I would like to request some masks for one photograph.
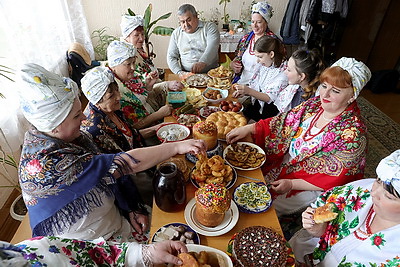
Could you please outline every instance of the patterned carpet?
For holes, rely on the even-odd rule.
[[[357,98],[357,102],[361,110],[361,113],[367,125],[369,142],[368,146],[367,161],[364,178],[376,178],[376,168],[381,159],[385,157],[395,150],[400,149],[400,125],[395,122],[364,98],[360,96]]]

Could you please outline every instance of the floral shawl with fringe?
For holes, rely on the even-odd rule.
[[[95,208],[102,206],[103,202],[100,196],[104,194],[111,197],[115,196],[117,204],[120,208],[128,209],[127,204],[121,197],[115,179],[111,174],[115,171],[120,171],[122,159],[118,154],[100,154],[98,149],[88,134],[84,132],[72,143],[66,142],[48,136],[33,128],[26,133],[20,160],[19,173],[19,178],[24,200],[29,212],[31,228],[34,236],[43,235],[50,235],[55,232],[61,232],[83,217]]]
[[[292,140],[299,136],[303,130],[301,126],[302,122],[319,112],[321,108],[321,102],[319,97],[315,97],[305,102],[289,111],[268,119],[257,121],[253,138],[256,144],[264,149],[266,153],[266,161],[262,168],[263,173],[269,181],[281,179],[302,179],[324,190],[356,180],[363,178],[365,165],[367,144],[366,127],[364,123],[361,119],[360,111],[355,101],[348,106],[341,114],[333,119],[325,128],[323,134],[322,142],[314,148],[300,154],[287,162],[283,161],[285,155],[288,151]],[[287,194],[288,197],[295,194],[300,191],[292,191]]]

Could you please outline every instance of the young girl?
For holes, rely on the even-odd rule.
[[[235,91],[232,96],[236,98],[246,96],[251,96],[251,103],[245,104],[244,115],[249,119],[256,121],[277,115],[280,112],[274,103],[275,102],[280,91],[288,85],[288,79],[284,72],[287,66],[287,62],[284,58],[284,48],[280,41],[275,38],[267,36],[263,36],[258,39],[254,45],[255,55],[257,58],[257,65],[255,73],[249,85],[239,84],[234,85]]]
[[[319,76],[326,67],[320,54],[317,49],[310,50],[299,49],[294,52],[289,59],[285,73],[287,77],[289,85],[279,93],[278,99],[275,104],[280,112],[285,112],[314,96],[319,85]]]

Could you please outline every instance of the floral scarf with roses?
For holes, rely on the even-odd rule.
[[[264,148],[266,155],[266,161],[262,168],[263,174],[271,181],[282,179],[302,179],[324,190],[356,180],[363,178],[365,165],[367,144],[366,127],[364,123],[361,119],[360,111],[355,101],[348,106],[343,112],[332,120],[324,129],[320,144],[304,151],[288,161],[284,161],[285,155],[287,154],[292,142],[301,135],[302,132],[308,130],[302,128],[302,123],[309,118],[321,111],[321,102],[319,97],[315,97],[303,103],[289,111],[267,119],[258,121],[255,126],[255,131],[252,137],[257,145]],[[287,194],[287,198],[299,192],[293,190]]]
[[[314,251],[313,256],[315,263],[322,261],[323,266],[400,266],[400,253],[398,245],[398,237],[400,233],[400,224],[394,226],[379,232],[373,234],[364,240],[358,239],[353,233],[364,224],[373,205],[371,194],[371,189],[375,179],[363,179],[341,186],[335,187],[319,196],[313,207],[319,207],[324,205],[329,202],[334,203],[338,214],[337,218],[329,222],[325,232],[321,237]]]
[[[33,128],[26,133],[20,160],[19,171],[19,180],[24,200],[29,212],[31,227],[34,235],[49,235],[53,232],[60,232],[87,214],[93,209],[102,206],[103,202],[100,196],[104,194],[113,198],[116,182],[110,172],[118,168],[114,161],[116,154],[100,154],[98,149],[88,134],[83,132],[72,144],[46,135]]]
[[[0,265],[3,266],[121,266],[125,266],[125,259],[131,250],[130,243],[118,243],[106,242],[102,237],[91,241],[74,239],[70,239],[48,236],[50,237],[42,237],[42,236],[23,241],[15,245],[0,241]],[[136,255],[138,266],[142,261],[138,252]],[[139,244],[134,244],[135,250],[140,250]]]

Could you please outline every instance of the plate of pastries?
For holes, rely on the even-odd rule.
[[[226,147],[223,153],[223,156],[227,163],[236,169],[241,170],[254,170],[262,166],[266,160],[266,156],[264,150],[258,146],[252,143],[246,142],[237,142]]]
[[[228,189],[232,187],[235,183],[237,179],[237,174],[235,170],[229,165],[225,163],[224,159],[220,155],[215,155],[209,158],[204,154],[197,154],[198,159],[191,173],[191,182],[196,188],[200,188],[206,184],[219,184],[226,187]]]
[[[225,79],[217,78],[213,77],[215,78],[210,78],[207,83],[207,86],[210,87],[221,89],[225,89],[229,90],[231,88],[232,84],[230,80],[229,79]]]
[[[232,70],[229,69],[224,67],[223,65],[222,65],[217,68],[213,69],[212,69],[207,73],[211,78],[228,79],[232,77],[233,73]]]

